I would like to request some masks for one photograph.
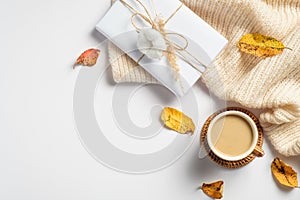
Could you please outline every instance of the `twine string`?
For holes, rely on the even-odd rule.
[[[143,8],[147,15],[148,15],[148,19],[151,23],[153,26],[154,22],[152,20],[151,14],[150,13],[146,7],[140,0],[136,0]]]
[[[182,8],[183,4],[182,2],[181,5],[169,16],[165,22],[166,25],[172,17],[173,19],[173,15],[174,17],[176,13],[177,14],[178,11]]]
[[[191,62],[190,60],[191,58],[194,62],[203,67],[206,68],[206,65],[205,65],[191,53],[187,50],[189,43],[188,39],[183,35],[179,33],[173,32],[166,32],[164,27],[177,13],[182,7],[183,3],[168,17],[165,21],[160,18],[159,17],[155,9],[155,12],[156,18],[152,19],[151,15],[147,8],[146,7],[140,0],[136,0],[137,3],[142,7],[146,14],[146,15],[137,10],[132,6],[124,0],[120,0],[120,3],[121,2],[133,12],[133,14],[131,17],[131,23],[138,33],[142,29],[135,24],[134,18],[139,17],[149,24],[152,28],[156,30],[162,34],[167,44],[175,49],[177,53],[175,54],[178,56],[187,63],[193,67],[193,68],[202,73],[202,72],[199,67],[198,67]],[[174,35],[179,37],[184,40],[185,44],[181,45],[167,38],[168,35]],[[180,52],[185,52],[190,58],[190,59],[185,56]],[[157,23],[156,19],[160,20],[161,23]],[[138,60],[139,62],[144,56],[144,55]]]

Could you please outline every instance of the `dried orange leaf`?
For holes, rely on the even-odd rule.
[[[89,49],[83,52],[77,59],[75,64],[74,64],[73,68],[77,65],[89,66],[90,67],[96,64],[98,57],[100,53],[100,50],[99,49],[95,49],[91,48],[93,49]]]
[[[164,108],[161,114],[161,120],[164,122],[165,126],[182,134],[191,133],[192,135],[195,129],[195,126],[191,118],[190,118],[181,112],[173,108],[167,107],[165,108]]]
[[[252,34],[247,34],[243,36],[240,40],[237,45],[242,52],[260,57],[268,57],[276,55],[282,53],[285,48],[286,48],[283,43],[279,41],[274,38],[256,33]]]
[[[218,182],[208,183],[210,184],[203,183],[202,188],[202,189],[204,193],[212,198],[217,199],[221,199],[223,196],[223,186],[224,182],[222,181],[216,181]]]
[[[294,169],[290,166],[286,164],[281,160],[279,158],[275,158],[272,163],[271,165],[271,169],[274,176],[278,181],[279,183],[288,187],[296,188],[298,185],[297,172],[293,170]]]

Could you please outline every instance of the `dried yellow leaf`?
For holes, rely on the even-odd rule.
[[[202,189],[204,193],[212,198],[217,199],[221,199],[223,196],[223,186],[224,182],[222,181],[216,181],[218,182],[208,183],[210,184],[203,183],[202,188]]]
[[[242,52],[260,57],[267,57],[274,56],[283,52],[284,49],[286,48],[283,43],[272,37],[266,36],[256,33],[252,34],[247,34],[243,36],[240,40],[237,45]]]
[[[182,134],[191,133],[192,135],[195,129],[195,126],[191,118],[190,118],[181,112],[173,108],[167,107],[165,108],[164,108],[161,114],[161,120],[164,122],[165,126]]]
[[[279,183],[288,187],[296,188],[298,185],[297,172],[293,170],[294,169],[290,166],[286,164],[281,160],[279,158],[275,158],[272,163],[271,165],[271,169],[274,176],[278,181]]]

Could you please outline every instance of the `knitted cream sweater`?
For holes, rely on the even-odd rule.
[[[261,109],[260,120],[264,128],[266,134],[273,145],[280,153],[287,156],[300,155],[300,0],[183,0],[184,3],[203,19],[228,39],[229,43],[225,49],[215,60],[213,64],[205,72],[202,77],[203,81],[211,91],[219,97],[225,100],[237,102],[249,108]],[[236,44],[242,36],[247,33],[256,33],[256,32],[274,37],[284,42],[284,44],[293,50],[286,50],[280,55],[273,57],[264,59],[241,53],[237,47]],[[113,70],[113,76],[116,82],[148,82],[157,83],[155,79],[126,56],[119,56],[123,53],[114,46],[110,44],[109,49],[110,58]]]

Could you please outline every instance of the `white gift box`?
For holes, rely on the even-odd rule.
[[[145,6],[154,19],[156,13],[165,20],[174,14],[166,24],[165,28],[167,31],[182,35],[188,42],[187,50],[180,53],[184,55],[184,58],[177,56],[177,62],[179,69],[179,76],[176,76],[165,55],[161,60],[151,59],[143,55],[137,48],[137,43],[138,33],[131,20],[134,12],[121,2],[117,0],[111,8],[96,26],[96,29],[110,40],[134,60],[139,61],[139,65],[147,71],[166,87],[179,96],[183,96],[195,83],[201,77],[201,71],[205,70],[204,66],[208,66],[226,45],[227,40],[192,11],[184,5],[180,7],[182,3],[177,0],[140,0]],[[134,0],[126,0],[127,3],[141,13],[146,14],[142,6]],[[145,21],[136,17],[134,22],[138,27],[145,28],[152,28]],[[189,54],[201,61],[202,66],[194,61]],[[172,38],[178,43],[182,42],[182,37]],[[197,64],[197,70],[195,67]]]

